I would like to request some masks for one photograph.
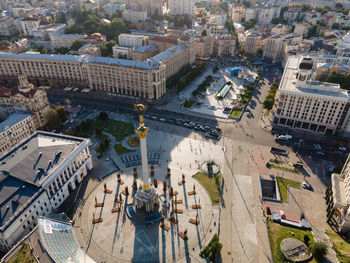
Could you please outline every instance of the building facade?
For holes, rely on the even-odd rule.
[[[141,11],[127,10],[123,10],[122,15],[123,19],[132,23],[142,22],[146,21],[147,17],[147,12],[145,11]]]
[[[244,44],[244,53],[249,56],[256,56],[256,55],[258,51],[261,47],[261,36],[259,33],[249,32],[246,36]]]
[[[214,49],[217,52],[214,52],[218,55],[230,55],[234,54],[235,50],[236,41],[235,37],[229,34],[224,34],[226,35],[223,35],[216,37]]]
[[[33,84],[29,83],[25,75],[20,72],[18,76],[19,83],[18,87],[14,88],[0,88],[0,113],[2,117],[6,117],[14,113],[31,113],[35,129],[42,127],[47,123],[47,113],[50,107],[46,93],[44,89],[35,87]]]
[[[144,62],[111,58],[95,57],[87,63],[83,65],[85,73],[88,77],[88,81],[91,89],[99,90],[103,90],[110,94],[121,94],[149,99],[158,99],[166,93],[166,79],[165,70],[166,66],[164,64],[149,60]],[[103,72],[103,77],[101,76],[101,72]]]
[[[56,35],[50,35],[50,37],[51,49],[54,50],[60,48],[66,48],[70,49],[74,41],[79,40],[85,41],[84,40],[84,39],[86,36],[87,35],[65,34],[60,34]]]
[[[33,35],[33,31],[39,28],[40,23],[40,19],[38,18],[31,17],[27,17],[21,20],[22,30],[25,36],[26,35]]]
[[[338,84],[328,83],[322,82],[315,80],[315,74],[314,62],[311,57],[297,56],[290,56],[287,62],[275,99],[275,105],[273,109],[274,119],[273,124],[302,130],[331,135],[338,131],[344,131],[348,130],[348,126],[350,101],[350,96],[347,90],[341,89]]]
[[[0,177],[1,198],[0,208],[2,216],[0,223],[0,249],[4,251],[8,250],[25,235],[31,231],[36,225],[38,217],[52,213],[59,207],[93,167],[91,157],[88,146],[90,140],[86,139],[39,131],[28,137],[23,141],[15,146],[7,153],[0,158],[1,162],[4,163]]]
[[[214,51],[214,47],[215,39],[213,36],[205,36],[197,38],[196,39],[196,56],[200,58],[200,57],[202,58],[207,57],[213,55]]]
[[[191,0],[169,0],[168,2],[168,6],[170,13],[170,15],[182,15],[186,14],[192,16],[194,16],[195,8],[195,1]]]
[[[136,48],[132,49],[132,59],[134,60],[141,61],[145,61],[150,58],[158,54],[159,52],[159,50],[157,46],[153,45],[145,45],[147,46],[143,46]]]
[[[144,46],[148,45],[148,37],[143,35],[131,34],[120,34],[118,37],[118,42],[119,46],[126,47],[131,47],[129,48]]]
[[[350,231],[350,167],[349,163],[350,159],[350,155],[349,155],[344,165],[340,174],[333,173],[331,177],[331,181],[326,191],[327,217],[327,222],[331,225],[335,226],[340,232]]]
[[[1,155],[8,151],[15,145],[19,142],[26,138],[30,135],[35,132],[35,126],[31,114],[23,114],[15,113],[10,115],[6,120],[0,123],[0,155]]]
[[[3,36],[8,37],[13,35],[16,34],[17,30],[15,25],[14,20],[12,17],[6,17],[4,18],[0,18],[0,36]]]

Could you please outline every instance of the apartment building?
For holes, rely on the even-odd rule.
[[[300,36],[305,36],[305,35],[307,32],[308,28],[308,24],[304,23],[299,23],[297,24],[296,24],[294,29],[294,33]]]
[[[0,88],[0,117],[5,118],[14,113],[31,113],[35,129],[42,127],[47,123],[47,113],[49,109],[49,104],[46,93],[44,89],[35,87],[33,84],[29,83],[25,75],[19,71],[18,76],[19,83],[18,87],[8,88]]]
[[[50,37],[51,49],[54,50],[60,48],[68,48],[70,49],[74,41],[78,40],[82,40],[83,41],[86,36],[87,35],[73,34],[56,34],[58,35],[52,34],[54,35],[50,35]]]
[[[78,54],[81,55],[88,54],[95,57],[97,56],[101,56],[101,54],[100,47],[95,45],[87,44],[84,45],[78,49]]]
[[[0,36],[3,36],[8,37],[13,35],[17,33],[16,27],[14,22],[14,18],[10,17],[2,17],[4,18],[0,18]]]
[[[332,135],[339,131],[347,131],[349,128],[348,120],[349,120],[350,95],[348,91],[340,88],[339,84],[328,83],[315,80],[315,65],[313,59],[305,56],[300,55],[298,56],[290,56],[287,62],[275,99],[276,102],[273,111],[274,117],[273,124],[278,125],[324,134]]]
[[[144,46],[148,45],[148,37],[144,35],[132,34],[121,34],[118,36],[118,40],[119,46],[126,47],[131,47],[129,48]]]
[[[144,62],[113,58],[95,57],[87,63],[83,63],[84,71],[88,77],[88,81],[91,89],[103,90],[110,94],[121,94],[151,99],[158,99],[166,93],[166,85],[165,64],[156,62],[152,59]]]
[[[326,198],[327,210],[327,222],[330,224],[335,226],[338,230],[342,232],[346,231],[350,231],[350,165],[349,163],[350,159],[350,155],[349,155],[344,165],[340,174],[333,173],[331,177],[331,181],[327,189],[325,194]]]
[[[184,66],[188,64],[190,64],[189,57],[189,48],[185,45],[177,45],[157,55],[150,60],[154,61],[160,64],[160,62],[164,64],[165,66],[165,77],[168,78],[174,75]]]
[[[7,84],[9,79],[16,79],[21,70],[29,79],[29,80],[37,85],[54,87],[75,86],[87,86],[87,81],[83,74],[82,66],[82,61],[86,60],[90,56],[55,55],[33,54],[21,53],[23,54],[14,54],[0,53],[0,82]]]
[[[80,138],[64,135],[38,131],[17,144],[9,151],[0,158],[2,165],[2,170],[0,174],[0,201],[0,209],[2,216],[0,220],[0,250],[7,251],[27,234],[36,226],[38,217],[52,213],[67,199],[69,195],[81,182],[93,166],[88,146],[89,139]]]
[[[286,45],[290,44],[294,44],[301,43],[302,39],[302,37],[295,34],[291,34],[289,35],[275,35],[268,38],[264,46],[263,56],[263,60],[268,60],[274,63],[282,61],[284,54]]]
[[[56,87],[61,88],[67,86],[89,87],[93,89],[105,90],[109,94],[122,94],[132,96],[137,96],[149,99],[157,99],[165,94],[165,79],[177,73],[184,65],[195,63],[196,47],[194,40],[186,37],[175,40],[179,44],[143,62],[139,61],[112,58],[94,57],[90,55],[83,55],[79,56],[67,55],[19,54],[12,54],[0,53],[0,83],[7,84],[9,80],[16,78],[21,70],[31,81],[37,85]],[[162,47],[173,44],[173,43],[159,41]],[[124,48],[131,51],[132,53],[132,48]],[[167,38],[159,38],[163,40]]]
[[[244,53],[249,56],[256,56],[256,55],[258,51],[262,47],[261,42],[262,38],[260,33],[254,32],[247,32],[246,35],[244,45],[243,44],[244,49]]]
[[[233,4],[229,4],[229,16],[234,23],[238,22],[239,23],[245,21],[246,13],[247,8],[244,6],[237,6]]]
[[[195,8],[195,1],[193,0],[169,0],[168,2],[168,6],[170,13],[170,15],[182,15],[186,14],[192,16],[194,16]]]
[[[202,36],[204,37],[199,37],[195,39],[196,43],[196,56],[199,57],[203,57],[201,58],[207,57],[213,55],[214,51],[214,47],[215,39],[213,36]]]
[[[29,36],[33,35],[33,31],[39,28],[40,22],[40,18],[34,17],[27,17],[21,20],[22,30],[24,34],[25,35],[29,35]]]
[[[9,150],[15,145],[19,142],[26,138],[30,135],[35,132],[35,126],[31,114],[14,113],[10,115],[7,119],[0,123],[0,155],[2,155]]]
[[[178,42],[177,38],[170,36],[160,36],[162,35],[157,36],[151,35],[153,36],[149,36],[148,41],[149,44],[152,44],[158,47],[159,48],[159,52],[162,52],[178,44]]]
[[[161,14],[163,9],[164,1],[162,0],[126,0],[122,1],[125,3],[127,9],[137,11],[145,11],[147,12],[147,16],[149,17],[153,16],[157,11],[159,15],[160,14]]]
[[[229,55],[234,54],[235,51],[236,41],[235,37],[229,34],[224,34],[226,35],[217,36],[215,40],[215,44],[214,49],[216,52],[214,52],[218,55]]]
[[[123,19],[132,23],[135,23],[142,22],[146,21],[147,17],[147,12],[145,11],[126,10],[125,9],[124,11],[123,9],[122,14]]]
[[[97,33],[94,33],[88,36],[84,37],[83,41],[87,44],[96,45],[106,42],[106,36],[100,33],[96,32]]]
[[[159,50],[157,46],[153,45],[145,45],[147,46],[142,46],[135,48],[132,49],[132,59],[134,60],[141,61],[145,61],[150,58],[158,54],[159,52]]]

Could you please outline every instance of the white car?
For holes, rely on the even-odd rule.
[[[347,150],[347,148],[345,147],[341,147],[343,146],[339,147],[339,150],[342,151],[342,152]]]

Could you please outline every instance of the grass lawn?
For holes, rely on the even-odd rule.
[[[200,182],[204,187],[208,193],[210,197],[213,204],[218,204],[220,201],[220,195],[222,180],[222,176],[221,174],[215,175],[217,176],[210,177],[199,172],[194,175],[194,178]],[[218,183],[217,181],[218,178]]]
[[[127,149],[123,146],[120,144],[115,144],[114,148],[115,150],[119,155],[131,152],[135,152],[135,150],[131,150]]]
[[[304,242],[304,235],[307,235],[310,239],[309,245],[310,244],[314,243],[314,238],[310,230],[303,230],[280,225],[280,224],[272,222],[271,220],[268,220],[268,232],[270,240],[273,257],[273,262],[276,263],[284,262],[288,262],[284,257],[280,249],[280,245],[283,239],[288,238],[295,238]],[[308,262],[316,262],[314,259],[313,260]],[[291,232],[293,232],[295,236],[292,236]]]
[[[125,137],[134,133],[135,133],[135,130],[133,124],[115,120],[111,119],[109,119],[105,121],[103,121],[98,118],[97,117],[94,123],[94,128],[100,128],[104,131],[109,133],[113,135],[117,141],[122,141]]]
[[[286,172],[298,174],[300,174],[302,173],[298,170],[294,168],[292,168],[281,166],[271,163],[270,162],[270,167],[272,168],[281,170]]]
[[[37,262],[33,256],[32,255],[30,248],[28,244],[24,244],[17,254],[10,260],[9,259],[8,263],[32,263]]]
[[[281,199],[284,202],[288,202],[288,186],[295,186],[293,187],[299,188],[301,187],[301,183],[294,181],[279,177],[276,177],[280,193]]]
[[[232,110],[229,115],[231,117],[239,118],[242,113],[242,109],[234,109],[236,108],[232,109]]]
[[[191,109],[195,103],[196,101],[192,99],[188,99],[190,100],[186,100],[181,106],[184,108],[188,108]]]
[[[337,255],[339,262],[348,263],[350,263],[350,243],[343,239],[340,235],[333,231],[327,230],[325,231],[330,239],[330,240],[333,245],[335,251]]]

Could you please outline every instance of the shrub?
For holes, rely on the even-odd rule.
[[[305,245],[306,243],[306,246],[309,246],[310,238],[308,235],[304,235],[304,239],[303,237],[304,241]]]
[[[322,262],[324,258],[328,251],[326,244],[322,242],[315,242],[312,247],[311,250],[312,253],[317,262]]]

